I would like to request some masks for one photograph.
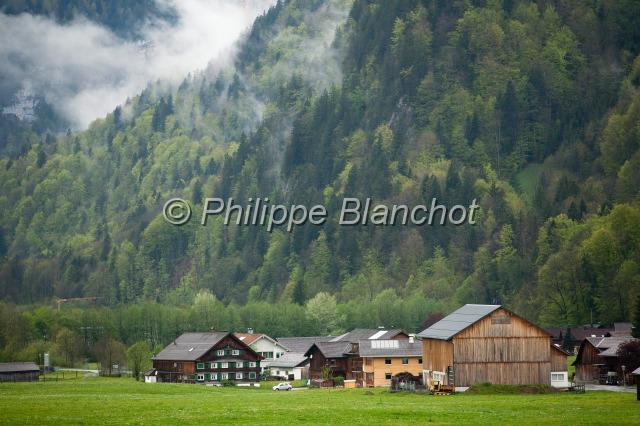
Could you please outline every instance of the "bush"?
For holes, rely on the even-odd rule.
[[[223,387],[231,387],[236,386],[236,382],[233,380],[225,380],[221,382],[221,383]]]
[[[345,378],[342,376],[337,376],[333,379],[334,383],[334,386],[343,386]]]

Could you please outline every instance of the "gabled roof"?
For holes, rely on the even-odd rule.
[[[326,342],[331,340],[336,336],[315,336],[313,337],[290,337],[276,338],[277,342],[284,346],[291,352],[295,353],[304,354],[314,343],[321,342]]]
[[[633,375],[640,375],[640,367],[638,368],[631,373]]]
[[[502,305],[489,305],[467,304],[457,310],[418,334],[419,337],[444,340],[448,340],[478,321],[500,308]]]
[[[290,349],[281,343],[267,335],[262,333],[234,333],[235,336],[244,343],[248,345],[253,344],[262,339],[266,339],[272,343],[282,347],[285,351]]]
[[[263,337],[265,335],[261,333],[234,333],[235,336],[239,338],[242,342],[248,345],[249,345]]]
[[[26,372],[39,371],[40,369],[38,365],[33,362],[9,362],[7,363],[0,363],[0,373],[11,373]]]
[[[325,358],[343,358],[352,355],[352,343],[348,342],[340,341],[336,342],[330,341],[332,342],[319,342],[315,343],[305,352],[304,356],[307,357],[312,354],[314,348],[317,348],[322,354]]]
[[[239,339],[229,332],[191,332],[183,334],[177,338],[152,359],[156,360],[185,361],[195,361],[203,356],[221,341],[228,336],[242,343]],[[252,350],[247,344],[247,349]]]
[[[409,340],[361,340],[359,343],[359,355],[362,357],[422,357],[422,343],[419,341],[410,342]]]
[[[404,330],[398,329],[387,330],[381,329],[355,329],[346,333],[345,333],[330,340],[332,342],[357,342],[361,340],[369,339],[373,340],[380,339],[384,340],[393,338],[400,334],[406,334]]]
[[[603,341],[599,343],[596,347],[601,350],[598,356],[607,357],[618,357],[617,353],[620,346],[628,341],[635,340],[632,336],[626,336],[624,337],[613,337],[603,338]]]
[[[562,353],[567,356],[568,356],[572,355],[567,351],[563,349],[560,345],[554,344],[552,342],[551,347],[552,348]]]
[[[301,366],[307,363],[308,359],[303,354],[299,353],[288,352],[271,362],[269,364],[270,367],[277,367],[292,368]]]

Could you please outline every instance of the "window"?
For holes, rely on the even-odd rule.
[[[229,368],[228,364],[227,362],[223,362],[222,361],[221,366],[220,368],[225,369]]]
[[[217,363],[211,362],[210,363],[210,367],[208,368],[213,369],[215,369],[217,367]]]
[[[565,374],[563,373],[551,373],[551,380],[554,381],[565,381]]]
[[[255,379],[256,377],[256,373],[254,372],[250,372],[249,375],[249,379]]]
[[[418,363],[421,364],[423,363],[423,361],[421,357],[419,358],[418,359]]]
[[[385,373],[385,379],[387,380],[391,380],[392,378],[392,374],[390,373]]]
[[[240,354],[240,351],[237,349],[233,349],[232,351],[232,355],[235,355],[236,356]]]
[[[220,356],[224,356],[224,350],[222,349],[218,350],[217,351],[217,355]]]
[[[198,362],[197,365],[197,369],[201,370],[205,368],[204,365],[206,365],[202,362]]]
[[[405,365],[409,364],[409,358],[402,358],[402,364]]]
[[[197,380],[200,381],[204,381],[204,374],[200,373],[197,376]]]
[[[389,358],[385,358],[385,363],[386,365],[390,365],[392,364],[392,360]]]
[[[256,366],[256,362],[251,361],[250,363],[249,361],[249,367],[251,368],[255,368]]]
[[[239,372],[237,372],[236,375],[236,379],[239,380],[243,379],[243,373]]]
[[[365,358],[365,365],[370,366],[372,365],[372,359],[370,358]]]
[[[228,373],[221,373],[221,380],[227,380],[228,378]]]

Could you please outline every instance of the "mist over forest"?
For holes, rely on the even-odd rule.
[[[142,340],[161,346],[183,331],[254,329],[275,336],[331,334],[357,327],[399,327],[415,333],[428,320],[466,303],[501,304],[544,327],[640,320],[640,63],[640,3],[634,1],[522,0],[460,1],[421,0],[125,1],[80,0],[10,1],[0,3],[0,199],[0,359],[31,358],[46,348],[57,347],[71,365],[90,352],[90,344],[108,336],[129,345]],[[220,216],[175,227],[163,220],[162,207],[172,196],[186,199],[197,213],[206,197],[232,198],[241,203],[261,196],[284,204],[325,205],[332,214],[323,226],[296,226],[292,232],[223,224]],[[344,197],[371,198],[383,204],[430,205],[432,198],[449,205],[479,203],[476,226],[339,226],[337,213]],[[92,301],[69,302],[56,311],[56,300],[89,297]],[[88,338],[80,327],[92,327]]]

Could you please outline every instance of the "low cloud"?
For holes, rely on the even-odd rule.
[[[84,128],[94,119],[103,116],[130,97],[136,95],[151,81],[163,80],[175,83],[180,81],[190,72],[205,68],[211,60],[222,65],[231,58],[233,45],[256,17],[273,4],[276,0],[161,0],[177,11],[178,22],[172,25],[166,22],[148,22],[142,30],[143,41],[124,40],[106,28],[88,20],[79,18],[68,24],[61,25],[48,18],[26,14],[15,16],[0,14],[0,57],[0,91],[27,89],[43,97],[78,130]]]

